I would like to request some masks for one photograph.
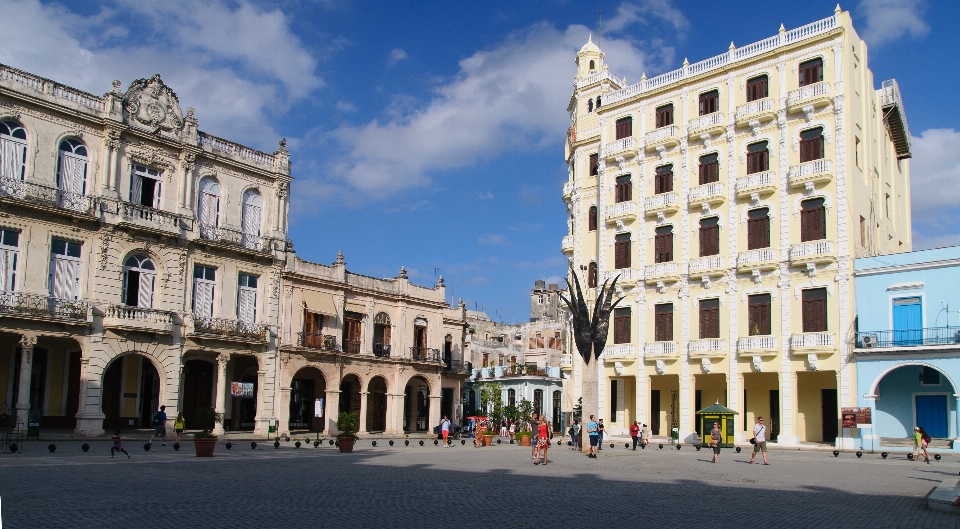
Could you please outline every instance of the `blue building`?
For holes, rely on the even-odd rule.
[[[921,426],[934,438],[955,440],[960,438],[958,413],[960,401],[960,310],[960,246],[891,255],[855,259],[857,322],[854,348],[858,406],[872,408],[872,429],[861,428],[860,437],[864,449],[891,446],[910,436],[915,425]]]

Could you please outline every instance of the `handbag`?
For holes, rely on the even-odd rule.
[[[755,445],[756,444],[756,440],[755,438],[751,438],[749,441],[751,445]]]

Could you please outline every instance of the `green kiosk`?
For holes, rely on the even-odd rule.
[[[713,422],[719,422],[722,434],[722,438],[721,447],[734,447],[734,420],[733,416],[739,413],[722,405],[717,401],[715,404],[696,412],[701,425],[700,429],[704,446],[710,445],[710,433],[713,428]]]

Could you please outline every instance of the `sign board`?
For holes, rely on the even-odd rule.
[[[860,427],[872,425],[871,408],[867,407],[844,407],[841,408],[842,428],[858,428]]]
[[[319,418],[323,416],[323,400],[322,398],[318,398],[315,402],[315,408],[314,406],[315,416],[317,418]]]
[[[254,398],[255,396],[254,383],[250,382],[231,382],[230,386],[231,388],[231,397],[238,398]]]

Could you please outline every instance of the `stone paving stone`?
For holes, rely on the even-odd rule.
[[[769,466],[747,464],[749,453],[724,449],[719,466],[710,463],[710,452],[685,446],[680,450],[605,448],[597,461],[554,445],[548,466],[533,466],[529,449],[506,444],[479,449],[460,445],[450,448],[397,444],[391,448],[381,439],[375,449],[362,439],[353,454],[340,454],[331,446],[294,448],[292,440],[277,450],[268,442],[251,451],[248,442],[234,444],[232,451],[219,444],[214,458],[197,459],[189,442],[177,453],[170,445],[143,452],[142,443],[124,443],[134,457],[109,459],[109,442],[92,442],[89,454],[80,450],[81,441],[58,443],[57,453],[49,454],[44,443],[27,443],[24,453],[0,455],[0,495],[4,528],[106,527],[446,527],[479,523],[492,527],[530,527],[538,516],[546,527],[572,524],[617,527],[690,527],[704,523],[722,527],[960,527],[960,516],[925,510],[923,497],[946,476],[957,476],[960,456],[948,455],[934,464],[911,463],[901,456],[884,460],[874,453],[859,459],[847,452],[836,458],[828,452],[771,450]]]

